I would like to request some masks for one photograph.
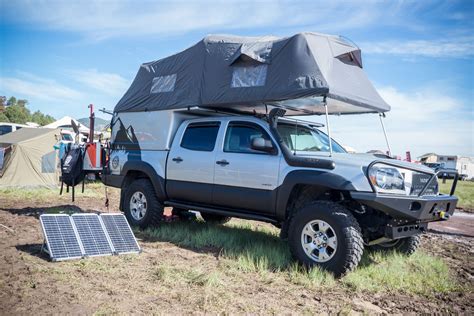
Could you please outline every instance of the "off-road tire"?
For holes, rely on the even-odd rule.
[[[412,255],[416,251],[420,244],[421,240],[421,235],[412,236],[396,240],[393,242],[389,242],[371,246],[368,247],[372,251],[377,251],[386,252],[395,251],[408,256]]]
[[[163,213],[164,209],[163,205],[159,202],[157,197],[155,193],[154,187],[149,179],[137,179],[132,182],[126,189],[124,194],[123,211],[127,219],[131,226],[137,226],[141,228],[145,228],[153,226],[157,226],[163,217]],[[132,215],[130,209],[130,202],[131,198],[135,192],[139,192],[143,193],[146,199],[147,203],[147,208],[146,212],[144,216],[141,220],[136,220]]]
[[[315,266],[319,266],[323,269],[331,272],[337,277],[341,276],[350,271],[356,268],[361,259],[364,250],[361,230],[357,221],[351,213],[344,207],[336,203],[328,201],[318,201],[306,205],[301,210],[297,210],[292,217],[289,227],[289,236],[288,240],[292,257],[308,268]],[[337,242],[336,251],[331,259],[325,262],[317,262],[309,257],[304,251],[302,243],[302,232],[306,224],[314,220],[322,220],[329,224],[333,229],[337,238]]]
[[[231,217],[216,214],[206,213],[200,213],[201,217],[203,218],[206,223],[213,224],[221,225],[226,223],[230,221],[231,219]]]

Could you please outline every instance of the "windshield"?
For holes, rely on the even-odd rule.
[[[278,133],[287,147],[292,151],[321,152],[329,152],[329,139],[327,135],[316,129],[294,124],[280,123],[277,126]],[[346,151],[332,139],[332,146],[333,152],[340,153],[345,153]]]
[[[69,134],[62,134],[62,140],[67,141],[73,141],[73,137]]]

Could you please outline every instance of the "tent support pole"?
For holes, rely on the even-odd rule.
[[[387,135],[385,127],[383,122],[383,118],[385,118],[385,114],[383,113],[379,113],[379,117],[383,131],[386,143],[388,150],[388,155],[391,156],[392,156],[392,154],[390,146]]]
[[[332,141],[330,129],[329,120],[328,110],[327,106],[326,97],[325,95],[323,99],[323,104],[325,109],[325,113],[326,121],[327,132],[329,143],[329,156],[331,157],[333,154]]]

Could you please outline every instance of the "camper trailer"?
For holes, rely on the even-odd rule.
[[[285,38],[256,38],[209,36],[185,51],[164,59],[142,65],[132,85],[115,107],[111,125],[112,133],[108,158],[102,180],[107,185],[122,189],[120,207],[131,224],[144,228],[159,223],[165,206],[172,207],[175,215],[184,217],[189,210],[199,211],[205,222],[224,223],[233,217],[269,222],[281,229],[281,237],[288,240],[291,252],[295,259],[307,266],[319,266],[339,276],[355,268],[361,259],[363,249],[397,250],[409,255],[415,251],[429,222],[447,220],[453,213],[458,199],[454,196],[455,180],[450,195],[439,194],[436,174],[429,167],[396,160],[387,155],[367,154],[349,154],[331,137],[330,116],[367,113],[383,116],[391,108],[379,95],[363,72],[361,54],[358,47],[339,37],[314,33],[304,33]],[[311,123],[308,116],[324,115],[326,124]]]

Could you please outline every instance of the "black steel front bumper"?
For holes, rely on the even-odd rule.
[[[414,222],[418,223],[435,221],[445,219],[453,214],[459,199],[455,196],[449,195],[425,196],[401,196],[384,194],[380,194],[369,192],[351,192],[351,197],[355,200],[362,204],[383,212],[391,217],[395,220],[401,223],[405,223]]]

